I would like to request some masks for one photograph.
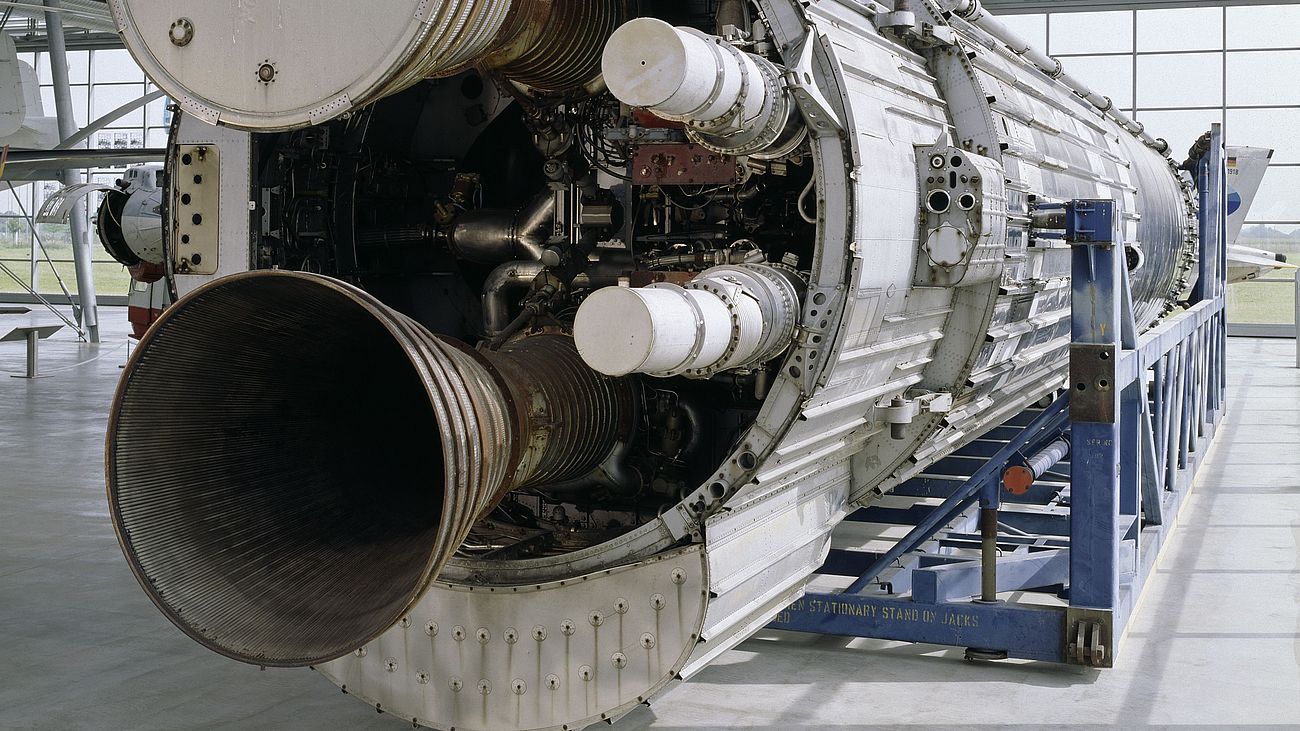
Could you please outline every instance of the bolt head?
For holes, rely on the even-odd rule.
[[[174,46],[181,47],[185,47],[194,39],[194,27],[192,21],[187,18],[179,18],[172,23],[169,30],[169,39]]]

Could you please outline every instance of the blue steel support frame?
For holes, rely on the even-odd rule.
[[[810,592],[777,616],[771,628],[978,648],[980,658],[1011,657],[1109,667],[1158,552],[1174,523],[1226,405],[1226,174],[1221,125],[1213,125],[1210,150],[1196,167],[1200,242],[1199,275],[1186,310],[1139,335],[1135,324],[1122,237],[1112,201],[1075,201],[1067,206],[1066,237],[1073,255],[1073,320],[1069,390],[1054,405],[996,429],[985,443],[972,445],[948,460],[948,469],[920,476],[894,490],[896,495],[946,499],[936,508],[919,503],[910,510],[871,508],[849,519],[912,524],[908,535],[882,554],[834,549],[822,573],[855,578],[843,592]],[[1055,595],[1048,603],[978,601],[983,568],[979,560],[980,535],[948,529],[977,503],[986,508],[1000,508],[996,591],[1026,591]],[[1000,493],[1002,469],[1068,432],[1072,446],[1069,465],[1053,468],[1023,497]]]

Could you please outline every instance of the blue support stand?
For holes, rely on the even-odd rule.
[[[811,590],[777,617],[771,628],[966,647],[970,659],[1018,658],[1111,667],[1134,607],[1224,412],[1226,387],[1226,171],[1220,125],[1213,126],[1210,149],[1195,172],[1201,202],[1199,275],[1188,308],[1149,332],[1137,333],[1124,247],[1113,201],[1079,200],[1065,206],[1065,239],[1072,248],[1072,336],[1069,390],[1048,407],[1030,410],[895,490],[893,496],[944,499],[937,507],[922,501],[907,509],[876,507],[857,512],[848,521],[911,526],[906,536],[881,553],[833,548],[821,572],[826,577],[851,577],[847,587],[839,591]],[[1003,601],[998,594],[1029,591],[1037,601]],[[1008,468],[1018,469],[1026,478],[1004,490]]]

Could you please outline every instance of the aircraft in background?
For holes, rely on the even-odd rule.
[[[59,179],[65,170],[114,167],[162,161],[166,152],[162,149],[86,149],[77,147],[95,132],[148,101],[142,99],[129,104],[103,117],[68,141],[61,140],[56,117],[46,115],[35,70],[32,65],[19,58],[13,38],[0,32],[0,146],[7,148],[0,170],[0,180],[12,183],[21,183]],[[155,93],[149,99],[161,97]]]
[[[1259,191],[1273,155],[1273,150],[1265,148],[1241,147],[1227,147],[1227,180],[1229,189],[1227,217],[1228,265],[1228,280],[1230,284],[1254,280],[1270,272],[1285,268],[1295,268],[1283,254],[1246,246],[1237,243],[1251,207]]]
[[[32,223],[66,223],[73,207],[86,196],[96,192],[105,192],[95,221],[99,240],[112,257],[130,270],[133,282],[128,295],[130,321],[137,337],[159,316],[170,296],[163,282],[160,184],[165,150],[133,148],[89,149],[79,147],[97,131],[162,95],[157,91],[114,110],[66,141],[61,139],[57,117],[46,115],[35,68],[18,57],[15,43],[9,34],[0,33],[0,178],[8,186],[61,179],[65,171],[143,165],[129,169],[112,187],[93,183],[67,186],[50,196]],[[31,294],[49,306],[48,301],[19,280]],[[140,243],[153,237],[154,243]]]

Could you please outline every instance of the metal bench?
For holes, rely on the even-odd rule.
[[[18,378],[34,379],[40,377],[38,373],[39,355],[39,341],[50,337],[66,326],[62,324],[31,324],[14,328],[0,338],[0,342],[8,342],[27,341],[26,375],[12,375]]]

